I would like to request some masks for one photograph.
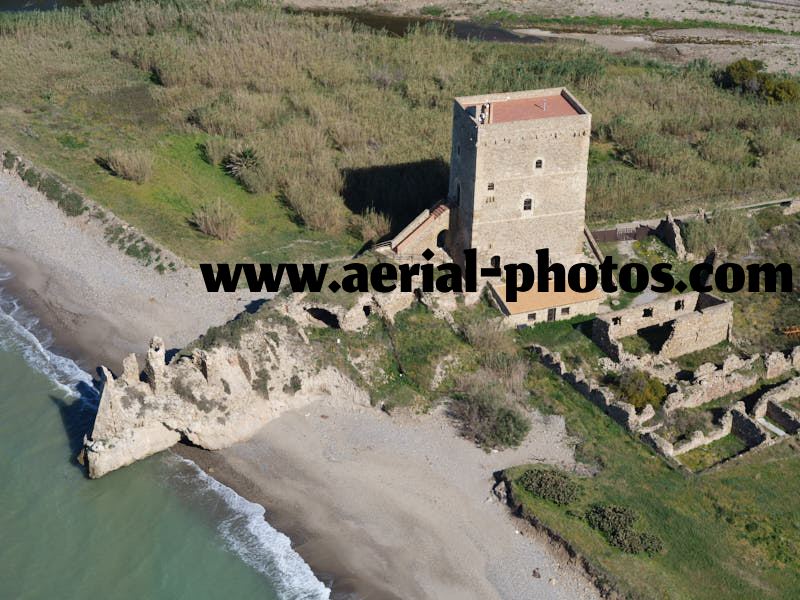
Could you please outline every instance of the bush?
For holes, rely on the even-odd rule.
[[[258,167],[260,162],[257,152],[252,147],[243,147],[230,152],[223,160],[223,165],[226,172],[230,175],[237,179],[241,179],[242,174]]]
[[[31,167],[27,167],[22,175],[23,180],[31,187],[37,190],[41,179],[40,173]]]
[[[451,414],[460,422],[462,434],[484,447],[516,447],[521,443],[530,429],[530,423],[522,412],[506,400],[502,387],[490,374],[479,372],[467,376],[463,382],[459,391],[455,393],[450,408]]]
[[[15,167],[16,163],[18,157],[11,152],[7,151],[3,153],[3,160],[2,164],[4,169],[9,170],[13,169]]]
[[[648,404],[656,408],[661,405],[666,395],[666,387],[662,382],[652,377],[641,371],[635,370],[626,370],[620,375],[619,385],[620,391],[624,401],[629,402],[640,412]]]
[[[105,155],[98,158],[98,162],[114,175],[127,180],[133,181],[139,184],[146,182],[152,176],[152,155],[148,152],[140,150],[131,150],[115,149],[110,151]]]
[[[190,222],[202,232],[209,236],[225,241],[234,239],[238,233],[238,217],[232,208],[218,199],[216,202],[207,203],[194,211],[190,220]]]
[[[757,60],[741,59],[729,65],[715,74],[715,81],[723,88],[735,90],[739,92],[755,95],[771,103],[795,102],[800,100],[800,84],[796,79],[766,72],[764,62]]]
[[[39,190],[50,200],[59,204],[62,202],[65,191],[62,183],[54,177],[48,175],[42,178],[39,184]]]
[[[624,552],[634,554],[646,553],[652,555],[661,552],[663,548],[663,542],[658,536],[645,532],[637,532],[634,527],[639,518],[636,512],[629,508],[616,505],[598,505],[591,506],[586,515],[586,520],[591,527],[603,533],[611,544]]]
[[[69,216],[78,216],[88,210],[88,208],[84,203],[83,198],[78,194],[74,192],[65,193],[62,198],[58,203],[59,207]]]
[[[381,239],[390,233],[391,229],[391,223],[389,218],[370,207],[366,212],[360,215],[355,215],[353,219],[353,227],[364,242],[374,242]]]
[[[524,489],[541,498],[559,505],[567,505],[578,499],[580,491],[579,485],[569,476],[565,473],[551,469],[529,469],[520,477],[519,482]]]

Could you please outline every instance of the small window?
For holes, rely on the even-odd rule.
[[[561,314],[562,316],[571,314],[570,313],[570,308],[568,307],[563,307],[565,308],[561,308]]]
[[[653,308],[647,308],[643,309],[643,317],[652,317],[653,315]]]
[[[495,269],[500,269],[500,256],[496,255],[497,256],[493,256],[490,260],[491,267]]]
[[[536,159],[535,164],[535,168],[537,169],[541,169],[543,166],[543,160],[541,159]]]
[[[528,198],[524,200],[523,205],[523,209],[524,211],[528,211],[532,210],[532,199]]]
[[[529,313],[527,316],[527,320],[530,321],[536,321],[536,313]]]
[[[460,156],[460,144],[458,144],[456,149],[457,151],[457,156],[461,157]]]
[[[683,310],[685,306],[684,300],[679,300],[675,302],[675,306],[674,307],[676,311]]]
[[[495,189],[495,186],[493,182],[489,183],[488,184],[487,188],[490,192],[491,191]]]
[[[620,325],[622,320],[622,318],[620,317],[613,317],[612,320],[612,324],[615,325]]]
[[[485,200],[486,205],[487,204],[490,204],[495,202],[495,197],[493,196],[487,196]]]

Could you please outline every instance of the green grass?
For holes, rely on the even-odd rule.
[[[662,29],[726,29],[746,32],[791,35],[800,35],[800,32],[792,32],[770,27],[695,19],[670,19],[600,16],[572,16],[550,17],[509,11],[502,9],[485,13],[481,18],[482,21],[497,23],[507,27],[540,27],[550,29],[569,31],[595,32],[601,29],[620,29],[633,32],[644,32]]]
[[[746,457],[718,471],[691,477],[672,468],[581,396],[541,366],[533,365],[533,402],[548,411],[564,415],[571,434],[579,437],[578,458],[599,467],[598,475],[583,481],[583,493],[579,502],[563,509],[514,487],[526,510],[568,540],[615,584],[634,598],[714,599],[791,598],[800,582],[800,527],[796,521],[795,499],[800,491],[797,475],[800,459],[795,442],[790,440]],[[612,547],[582,519],[584,512],[592,503],[611,503],[631,507],[642,516],[642,528],[658,535],[664,540],[665,552],[652,557],[626,555]],[[524,467],[509,471],[512,478],[522,474]]]
[[[705,363],[712,363],[720,367],[722,363],[730,354],[737,354],[736,348],[728,341],[724,341],[710,347],[672,359],[682,368],[689,371],[694,371],[701,365]]]
[[[516,334],[519,341],[522,345],[539,344],[554,352],[560,352],[563,360],[573,368],[581,367],[587,374],[592,373],[600,377],[598,359],[606,355],[591,339],[591,325],[594,317],[588,316],[577,316],[572,319],[538,324],[533,327],[522,329]]]
[[[697,448],[679,456],[678,459],[686,466],[693,471],[697,472],[708,468],[722,461],[737,455],[746,450],[748,446],[738,436],[731,434],[707,445]]]

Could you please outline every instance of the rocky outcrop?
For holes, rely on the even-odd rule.
[[[247,331],[229,340],[217,341],[209,348],[197,347],[169,363],[166,359],[164,343],[158,337],[152,340],[142,372],[134,354],[125,359],[122,373],[117,379],[106,369],[102,367],[102,394],[94,426],[90,436],[85,439],[84,454],[90,477],[97,478],[111,471],[168,448],[181,440],[212,450],[225,447],[248,438],[267,422],[289,409],[296,408],[321,396],[333,397],[346,402],[369,405],[369,395],[333,367],[315,367],[320,363],[298,330],[283,320],[263,318],[253,320]]]

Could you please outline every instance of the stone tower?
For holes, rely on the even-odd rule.
[[[591,116],[565,88],[548,89],[457,98],[454,103],[449,191],[450,216],[447,249],[455,261],[463,262],[463,249],[477,248],[479,265],[487,265],[499,259],[502,263],[521,262],[535,263],[536,249],[549,248],[551,261],[569,265],[582,260],[583,252],[587,168],[591,125]]]

